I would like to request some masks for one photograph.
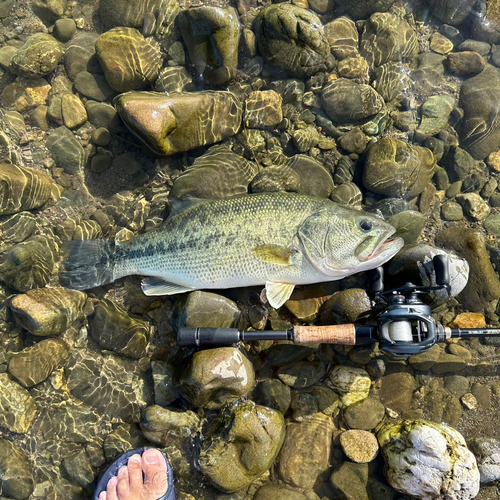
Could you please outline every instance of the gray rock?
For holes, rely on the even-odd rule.
[[[62,17],[66,9],[67,4],[67,0],[34,0],[32,3],[32,7],[33,11],[44,23],[51,24],[56,20],[61,17]]]
[[[368,464],[359,464],[346,461],[331,474],[330,483],[334,490],[336,495],[340,497],[346,497],[348,496],[357,500],[367,500],[369,499],[367,491],[368,483]]]
[[[474,454],[478,463],[478,467],[480,475],[480,479],[481,483],[487,483],[499,480],[500,478],[500,440],[493,438],[484,438],[478,437],[471,439],[468,443],[468,447]]]
[[[67,75],[73,81],[80,72],[88,72],[96,74],[103,72],[95,53],[95,45],[98,35],[92,32],[79,32],[71,41],[71,42],[66,48],[64,54],[64,64]],[[71,21],[71,19],[63,19],[57,22],[64,21]]]
[[[464,217],[463,210],[460,204],[452,201],[448,201],[441,206],[441,215],[445,221],[461,221]]]
[[[288,161],[287,166],[294,170],[298,175],[300,179],[299,193],[322,198],[327,198],[332,191],[334,186],[332,178],[330,174],[317,160],[305,155],[295,155]]]
[[[430,52],[419,54],[416,60],[416,69],[412,72],[411,77],[415,80],[417,89],[418,90],[424,93],[432,93],[436,92],[442,82],[444,74],[444,62],[447,58],[439,54]]]
[[[105,77],[101,75],[88,72],[89,71],[81,71],[75,76],[74,83],[75,89],[86,97],[100,102],[108,100],[115,92],[108,84]]]
[[[280,413],[285,414],[289,407],[291,402],[291,393],[290,388],[279,380],[270,378],[263,380],[257,384],[252,394],[252,399],[257,403],[264,406],[278,410]]]
[[[462,181],[470,175],[474,168],[476,162],[472,156],[465,150],[457,146],[451,146],[448,151],[443,157],[440,162],[441,166],[445,168],[451,182]]]
[[[347,426],[351,429],[371,430],[377,427],[380,422],[384,419],[385,413],[385,406],[377,399],[372,397],[368,397],[344,409],[343,418]]]
[[[415,140],[422,142],[426,139],[437,134],[447,125],[449,117],[455,105],[455,100],[452,96],[444,95],[432,96],[424,102],[421,108],[421,114],[422,118],[420,124],[416,130]]]
[[[414,211],[404,211],[392,216],[388,221],[397,231],[402,231],[397,235],[404,239],[405,244],[411,244],[416,242],[427,222],[427,217],[422,213]]]
[[[461,204],[466,214],[473,219],[478,221],[486,219],[489,215],[491,210],[487,202],[477,193],[462,193],[456,196],[457,202]]]
[[[64,19],[58,19],[55,23],[54,27],[56,36],[60,41],[65,42],[69,41],[75,34],[77,29],[75,20],[68,18]]]
[[[85,105],[89,122],[96,127],[104,127],[112,133],[115,133],[118,126],[120,125],[121,121],[114,107],[109,104],[88,100]]]
[[[26,456],[11,442],[4,439],[0,439],[0,476],[2,479],[2,494],[6,497],[10,497],[14,499],[24,499],[29,497],[34,491],[34,473],[31,465]]]
[[[67,127],[62,126],[52,131],[46,142],[47,147],[55,161],[57,166],[64,169],[69,175],[79,173],[85,164],[86,158],[83,148],[74,135]]]

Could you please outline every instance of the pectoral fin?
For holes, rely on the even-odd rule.
[[[292,293],[295,285],[288,283],[266,281],[266,293],[267,299],[269,303],[272,307],[276,309],[280,307],[288,300]]]
[[[169,295],[187,292],[195,289],[187,287],[182,286],[172,283],[166,281],[160,278],[154,277],[148,277],[142,279],[141,287],[145,295],[150,296],[165,295]]]
[[[263,262],[268,263],[283,265],[293,265],[294,257],[297,253],[297,251],[278,245],[270,244],[269,245],[265,245],[253,248],[252,252],[255,257]]]

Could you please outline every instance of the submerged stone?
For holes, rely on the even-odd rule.
[[[5,220],[4,222],[0,223],[0,233],[3,240],[7,243],[16,243],[21,242],[28,238],[32,234],[36,227],[36,217],[29,212],[25,211],[16,214]]]
[[[27,498],[33,493],[35,484],[34,481],[34,472],[28,458],[11,442],[5,439],[0,439],[0,474],[2,489],[2,495],[16,499],[23,499]]]
[[[168,155],[190,150],[200,146],[212,144],[237,133],[241,125],[242,111],[242,104],[233,93],[224,91],[205,91],[199,92],[174,94],[170,96],[149,92],[131,92],[120,97],[116,103],[116,109],[130,130],[148,147],[159,154]]]
[[[358,54],[359,34],[355,24],[352,20],[344,16],[335,19],[324,26],[325,38],[330,46],[331,52],[339,61],[350,57],[356,57]]]
[[[46,142],[48,148],[58,167],[63,168],[65,172],[71,175],[80,172],[85,163],[86,157],[83,148],[72,132],[65,126],[61,126],[51,132]]]
[[[37,405],[27,390],[17,383],[10,379],[8,373],[0,373],[0,426],[7,428],[9,431],[22,434],[26,433],[30,427],[37,411]]]

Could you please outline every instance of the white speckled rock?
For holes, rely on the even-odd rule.
[[[398,491],[425,500],[443,499],[452,500],[469,500],[477,495],[480,485],[480,476],[475,457],[471,451],[467,449],[465,441],[461,434],[451,427],[425,420],[405,420],[388,423],[381,428],[377,435],[386,464],[385,471],[389,484]]]
[[[364,399],[368,396],[371,384],[371,380],[367,372],[363,369],[354,367],[337,365],[331,370],[326,383],[337,392],[339,393],[343,406],[346,407]]]
[[[498,481],[500,478],[500,440],[493,438],[473,438],[468,444],[476,457],[480,474],[481,483],[488,483],[494,481]]]

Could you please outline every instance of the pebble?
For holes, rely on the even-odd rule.
[[[97,127],[93,132],[91,138],[92,142],[99,146],[107,146],[109,143],[111,139],[111,135],[108,129],[104,127]]]
[[[34,400],[26,389],[12,380],[7,373],[0,373],[0,425],[12,432],[22,434],[26,433],[29,429],[37,412],[37,406]],[[5,479],[3,476],[2,480],[4,483]],[[0,440],[2,444],[4,440]],[[3,484],[4,491],[6,492]]]
[[[343,420],[350,429],[371,430],[376,428],[384,418],[385,414],[385,407],[379,400],[370,396],[345,408],[343,412]]]
[[[61,106],[62,110],[62,116],[64,125],[70,129],[76,128],[84,124],[87,120],[87,113],[85,107],[79,97],[75,95],[71,94],[65,94],[62,98]]]
[[[22,112],[28,111],[40,105],[45,105],[48,98],[51,87],[49,83],[43,78],[29,78],[19,77],[13,82],[6,86],[2,92],[2,103],[5,108]]]
[[[98,74],[94,74],[87,71],[81,71],[75,76],[74,83],[75,89],[86,97],[97,101],[102,102],[107,100],[114,95],[114,90],[109,85],[104,76]]]
[[[463,75],[478,74],[486,67],[486,60],[477,52],[465,51],[463,52],[451,53],[448,55],[447,62],[449,71],[454,74],[459,76]]]
[[[34,481],[34,472],[32,466],[24,453],[15,445],[12,442],[5,439],[0,439],[0,475],[2,478],[2,494],[7,497],[11,497],[17,499],[23,499],[27,498],[33,493],[35,484]]]
[[[65,172],[71,175],[79,172],[83,167],[86,160],[85,153],[80,143],[75,137],[73,133],[65,126],[61,126],[51,132],[46,142],[48,148],[58,167],[63,168]]]
[[[379,447],[377,439],[373,433],[363,430],[349,430],[341,433],[340,436],[340,444],[345,455],[354,462],[359,463],[368,463],[375,459],[378,453]]]
[[[263,129],[274,126],[281,122],[283,118],[282,109],[282,97],[273,90],[261,91],[251,92],[245,102],[244,122],[246,127]]]
[[[371,380],[367,372],[361,368],[338,365],[331,370],[328,376],[327,385],[340,394],[341,400],[344,407],[348,407],[351,405],[368,397],[369,392],[371,385]]]
[[[63,19],[58,19],[55,23],[54,27],[56,36],[60,41],[65,42],[69,41],[76,33],[76,24],[74,20],[69,18]]]
[[[462,193],[456,196],[457,202],[461,204],[466,214],[470,217],[475,220],[483,220],[487,218],[490,214],[491,210],[488,204],[479,194],[475,193]]]
[[[477,409],[478,404],[476,399],[474,395],[471,393],[465,393],[460,399],[460,400],[465,407],[470,410],[474,410]]]
[[[55,23],[53,22],[62,17],[66,9],[67,5],[67,0],[53,0],[49,2],[42,0],[34,0],[32,4],[33,12],[44,22],[50,24]]]
[[[448,38],[438,32],[434,32],[430,39],[430,48],[435,52],[442,55],[446,55],[450,53],[454,49],[454,45]]]

